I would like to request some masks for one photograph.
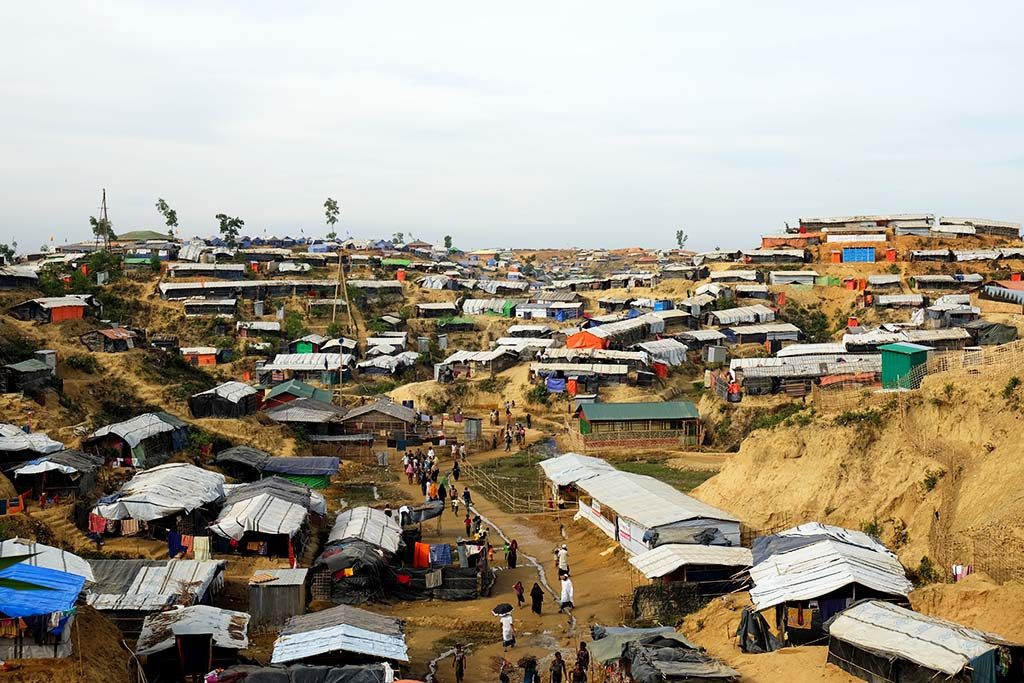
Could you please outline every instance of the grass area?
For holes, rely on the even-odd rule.
[[[699,470],[687,470],[674,468],[657,459],[650,459],[646,460],[626,461],[618,461],[614,463],[618,469],[632,473],[650,476],[672,486],[685,493],[689,492],[714,475],[715,471]]]
[[[495,458],[487,461],[478,466],[480,470],[497,479],[509,479],[514,481],[514,488],[535,487],[541,476],[540,470],[536,465],[546,457],[528,450],[524,450]]]

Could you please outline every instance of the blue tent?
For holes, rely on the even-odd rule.
[[[13,579],[44,587],[46,590],[16,590],[0,587],[0,613],[9,618],[27,617],[67,611],[74,605],[84,586],[85,578],[81,576],[47,568],[18,563],[0,572],[0,578]]]

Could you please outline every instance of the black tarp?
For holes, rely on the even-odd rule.
[[[244,683],[384,683],[386,676],[384,666],[377,664],[333,667],[323,666],[296,665],[288,667],[280,666],[259,667],[255,666],[236,666],[225,670],[219,680],[227,682],[244,681]]]
[[[723,682],[739,680],[739,673],[702,651],[691,648],[677,640],[659,635],[652,635],[627,643],[623,648],[623,657],[630,661],[632,678],[638,683],[664,683],[668,681],[719,681]]]
[[[643,540],[653,548],[663,545],[671,544],[698,545],[709,545],[728,546],[732,544],[717,527],[703,528],[676,528],[668,527],[649,530],[644,534]]]
[[[1017,328],[1013,326],[985,320],[977,320],[964,324],[963,328],[969,332],[975,345],[997,345],[1012,342],[1018,338]]]
[[[743,612],[736,634],[739,639],[739,646],[742,652],[749,653],[762,653],[774,651],[781,647],[781,643],[771,632],[769,626],[763,616],[748,606]]]

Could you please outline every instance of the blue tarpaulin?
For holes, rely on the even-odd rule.
[[[548,377],[546,381],[547,390],[551,393],[563,393],[566,389],[566,380],[562,378],[558,378]]]
[[[46,590],[16,590],[0,587],[0,613],[9,618],[26,617],[67,611],[73,606],[82,590],[85,581],[84,577],[52,569],[19,563],[0,571],[0,578],[13,579],[44,587]]]
[[[431,544],[429,553],[430,555],[430,564],[433,566],[439,566],[443,567],[452,565],[452,559],[451,546],[447,544]]]

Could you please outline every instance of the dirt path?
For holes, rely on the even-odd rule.
[[[526,654],[538,657],[544,670],[557,649],[572,663],[579,639],[589,640],[590,623],[617,624],[624,621],[619,599],[633,591],[620,551],[606,552],[613,546],[612,541],[572,521],[571,512],[510,515],[486,498],[483,491],[474,490],[474,482],[464,476],[458,483],[459,493],[468,485],[473,496],[475,510],[484,518],[495,552],[496,583],[491,597],[467,602],[426,602],[402,603],[378,609],[406,620],[413,675],[426,676],[426,665],[459,641],[471,646],[466,680],[497,681],[494,659],[503,656],[513,663]],[[533,614],[527,605],[514,611],[518,645],[506,654],[500,646],[500,623],[490,612],[498,602],[516,603],[512,585],[521,580],[528,594],[534,582],[540,583],[541,570],[553,586],[544,600],[541,617]],[[563,541],[568,545],[575,592],[575,629],[565,614],[557,613],[557,584],[552,550]],[[453,542],[464,533],[464,507],[456,518],[448,507],[438,529],[433,519],[423,525],[424,542]],[[515,570],[508,569],[502,550],[503,537],[518,540],[520,560]],[[404,476],[396,487],[406,501],[419,501],[422,497],[418,485],[408,485]],[[439,660],[434,680],[440,683],[454,680],[448,659]],[[489,450],[468,457],[473,465],[504,455],[503,450]],[[438,449],[443,474],[450,471],[452,461],[444,449]],[[532,429],[527,440],[540,441],[548,436]],[[392,468],[400,468],[400,457],[391,458]]]

